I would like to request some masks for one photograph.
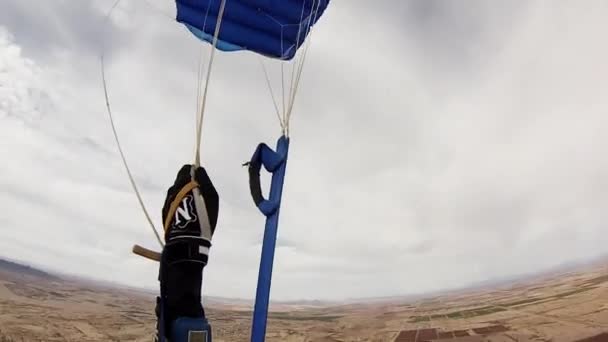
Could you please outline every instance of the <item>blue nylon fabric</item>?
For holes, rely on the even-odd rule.
[[[273,264],[276,245],[281,201],[285,177],[286,167],[289,149],[289,138],[283,136],[278,139],[275,152],[268,148],[267,153],[261,153],[259,157],[266,168],[272,173],[272,177],[269,197],[267,201],[276,205],[275,210],[267,215],[262,207],[260,210],[267,216],[264,234],[256,294],[252,324],[251,338],[251,342],[264,342],[265,338],[271,286]],[[277,163],[280,159],[281,163]]]
[[[206,333],[206,339],[204,342],[212,342],[212,331],[211,327],[208,322],[205,318],[199,318],[184,317],[176,319],[173,323],[172,326],[171,342],[190,342],[189,333],[194,331]]]
[[[248,50],[268,57],[287,60],[292,59],[305,40],[309,30],[320,18],[326,9],[330,0],[226,0],[225,8],[220,29],[217,48],[224,51]],[[185,24],[192,33],[201,40],[212,43],[217,21],[221,0],[176,0],[177,12],[176,21]]]
[[[212,42],[213,40],[213,35],[204,32],[196,28],[186,24],[185,26],[189,29],[191,33],[201,40]],[[238,51],[243,49],[240,47],[218,39],[216,46],[219,49],[223,51]]]

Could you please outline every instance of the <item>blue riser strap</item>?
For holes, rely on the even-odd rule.
[[[289,138],[283,136],[277,140],[276,152],[264,144],[259,145],[250,163],[250,187],[260,193],[256,196],[252,189],[252,195],[260,211],[267,217],[266,221],[260,265],[254,310],[251,342],[263,342],[265,338],[274,255],[275,250],[278,226],[280,207],[289,147]],[[262,164],[272,174],[272,178],[269,199],[263,199],[259,185],[259,171]],[[257,176],[257,186],[252,186],[252,176]]]

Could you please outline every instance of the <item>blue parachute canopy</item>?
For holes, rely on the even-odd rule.
[[[248,50],[269,57],[285,60],[291,60],[305,40],[312,26],[316,23],[323,14],[328,5],[330,0],[226,0],[216,47],[223,51],[229,51]],[[215,31],[222,0],[176,0],[177,10],[177,21],[183,23],[196,37],[211,44]]]

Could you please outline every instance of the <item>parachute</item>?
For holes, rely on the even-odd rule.
[[[249,0],[227,1],[221,16],[222,1],[176,0],[177,8],[177,20],[185,25],[196,37],[212,44],[216,27],[221,24],[216,48],[223,51],[230,51],[249,50],[264,56],[285,60],[291,60],[303,43],[311,28],[320,18],[329,4],[329,0]]]
[[[177,13],[175,20],[185,26],[189,32],[203,42],[212,46],[204,86],[201,87],[202,80],[199,74],[199,87],[202,92],[197,115],[195,166],[200,166],[201,133],[214,55],[217,50],[225,52],[248,51],[268,59],[281,61],[281,84],[283,88],[281,106],[277,103],[265,65],[261,62],[267,83],[282,130],[274,150],[264,143],[258,145],[250,161],[246,164],[249,168],[249,179],[251,195],[255,204],[266,219],[253,318],[251,337],[251,342],[263,342],[265,338],[272,272],[282,194],[290,140],[289,133],[289,123],[307,51],[312,29],[328,8],[330,0],[175,0]],[[122,152],[113,121],[112,127],[121,156],[136,195],[161,247],[163,243],[147,212]],[[260,182],[260,173],[262,166],[273,175],[268,198],[263,197]],[[160,257],[159,253],[134,245],[133,252],[142,256],[158,261]],[[288,83],[288,91],[285,90],[284,63],[291,62],[291,79]],[[103,80],[108,113],[112,122],[112,117],[104,76]],[[104,71],[102,55],[102,76]]]

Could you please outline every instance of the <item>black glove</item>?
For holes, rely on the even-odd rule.
[[[162,309],[165,333],[168,334],[175,319],[182,317],[206,317],[201,302],[202,272],[204,267],[208,262],[208,257],[211,240],[216,228],[219,206],[219,197],[204,168],[195,168],[191,165],[184,165],[178,173],[175,182],[168,190],[162,213],[165,231],[165,244],[161,258],[159,277],[164,305]],[[159,307],[156,316],[160,315]]]
[[[168,262],[173,263],[183,261],[198,261],[205,265],[208,261],[208,255],[212,237],[216,229],[219,207],[219,198],[217,192],[204,168],[200,167],[196,169],[191,165],[184,165],[178,173],[174,185],[169,188],[162,212],[165,232],[165,239],[167,246],[180,246],[180,248],[169,248]]]

